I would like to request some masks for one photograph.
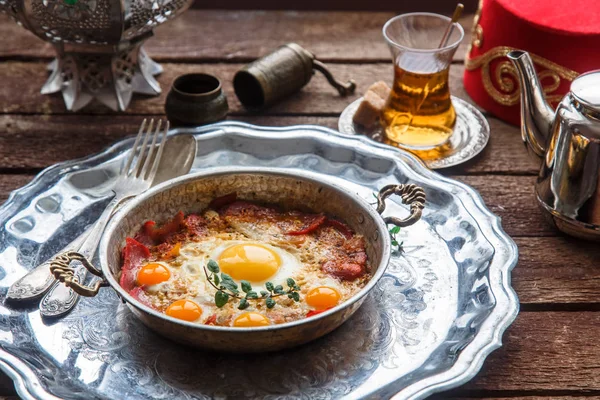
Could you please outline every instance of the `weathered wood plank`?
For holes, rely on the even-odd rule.
[[[535,181],[535,176],[518,176],[484,175],[466,176],[449,175],[454,179],[468,184],[480,193],[489,209],[495,214],[501,217],[503,227],[510,236],[553,236],[557,234],[545,220],[539,210],[535,199],[533,186]]]
[[[82,116],[74,115],[13,115],[0,115],[0,167],[7,169],[39,169],[59,162],[83,157],[99,152],[115,142],[135,133],[144,117],[128,115],[121,116],[91,115]],[[315,124],[333,127],[337,122],[337,118],[327,117],[251,117],[243,118],[258,125],[274,125]]]
[[[595,310],[600,302],[600,263],[600,246],[596,243],[586,242],[563,235],[551,238],[535,237],[525,238],[515,238],[519,251],[519,261],[517,266],[513,271],[513,284],[522,304],[540,305],[545,304],[576,304],[595,303]],[[546,307],[552,310],[552,305]],[[537,216],[541,218],[538,211]]]
[[[600,388],[600,344],[597,338],[600,333],[600,312],[522,312],[503,337],[503,347],[495,352],[487,359],[481,372],[474,380],[464,386],[460,390],[529,391],[556,390],[570,391],[595,391],[597,395]]]
[[[34,175],[28,174],[20,174],[16,175],[0,175],[0,205],[4,203],[7,199],[11,192],[29,183],[34,177]]]
[[[390,2],[386,1],[376,2],[349,1],[347,0],[329,0],[325,2],[321,0],[304,0],[302,3],[294,0],[255,0],[251,2],[240,0],[202,0],[204,1],[194,3],[192,7],[197,8],[210,9],[214,8],[223,9],[257,9],[280,10],[284,9],[305,10],[358,10],[362,11],[375,10],[389,10],[397,12],[422,12],[427,11],[441,13],[450,13],[454,10],[455,4],[446,0],[424,0],[417,2]],[[474,0],[464,0],[465,12],[473,12],[476,10],[478,1]]]
[[[3,371],[0,371],[0,399],[5,400],[16,400],[20,399],[16,396],[16,393],[12,379],[7,376]]]
[[[134,132],[142,120],[142,116],[122,115],[111,116],[99,115],[13,115],[0,115],[0,165],[4,168],[40,168],[61,161],[77,158],[97,152],[114,142]],[[492,134],[488,146],[481,155],[464,165],[443,171],[444,173],[457,175],[490,173],[505,174],[534,174],[537,169],[534,162],[529,159],[519,137],[518,129],[490,117]],[[284,117],[256,115],[245,115],[241,116],[230,116],[229,120],[240,120],[259,125],[272,126],[286,126],[300,124],[315,124],[337,129],[337,117],[303,116]],[[499,186],[496,190],[504,190],[508,198],[512,192]],[[523,190],[519,186],[510,190]],[[528,183],[526,190],[531,189]]]
[[[392,81],[393,70],[391,65],[385,63],[356,65],[352,64],[333,64],[330,69],[340,80],[354,79],[358,86],[356,94],[346,97],[339,96],[336,90],[332,88],[321,74],[317,74],[306,87],[296,94],[263,111],[262,114],[340,114],[349,103],[362,95],[372,83],[379,80]],[[0,81],[4,83],[0,88],[0,113],[31,113],[48,114],[67,113],[60,94],[42,95],[39,91],[48,76],[45,63],[37,62],[0,62]],[[232,83],[234,75],[244,64],[163,64],[165,71],[158,79],[162,86],[164,92],[157,97],[136,96],[124,114],[163,114],[166,96],[174,79],[181,74],[196,72],[203,72],[213,74],[221,80],[228,98],[231,113],[240,114],[248,114],[235,95]],[[463,66],[460,64],[451,66],[451,76],[450,80],[452,93],[460,98],[469,99],[462,85]],[[101,104],[93,103],[81,111],[87,114],[114,114],[111,110]]]
[[[91,129],[87,125],[75,126],[64,135],[53,135],[37,129],[31,134],[22,135],[17,138],[11,134],[0,136],[0,157],[3,167],[12,166],[13,168],[29,170],[42,168],[52,164],[97,153],[115,141],[122,138],[133,131],[139,121],[126,126],[119,121],[102,120],[94,123]],[[470,185],[480,192],[491,211],[501,217],[503,226],[507,233],[514,236],[554,236],[556,233],[545,221],[537,208],[533,194],[534,176],[504,176],[500,175],[488,176],[468,176],[462,175],[452,177]],[[0,179],[0,185],[4,185],[5,190],[12,190],[22,185],[23,180],[14,180],[16,175],[2,175]],[[47,127],[55,123],[63,126],[77,121],[55,121],[48,122]],[[91,140],[83,140],[77,139],[90,136]],[[97,132],[92,134],[90,130]],[[44,153],[44,157],[38,156]]]
[[[36,169],[43,168],[58,162],[79,158],[96,153],[128,135],[135,133],[135,129],[141,122],[142,118],[137,117],[120,118],[102,117],[47,116],[0,115],[0,165],[6,169]]]
[[[158,61],[191,60],[197,61],[234,60],[246,62],[259,57],[288,42],[297,42],[325,61],[335,62],[346,61],[387,61],[390,56],[381,31],[385,22],[396,14],[388,12],[315,12],[280,11],[239,11],[189,10],[178,18],[156,29],[156,35],[148,41],[146,49],[151,56]],[[0,42],[0,58],[49,59],[55,55],[52,46],[14,23],[5,15],[0,15],[0,37],[11,38]],[[456,60],[463,60],[468,45],[473,16],[465,15],[460,21],[466,32],[465,38],[456,54]]]

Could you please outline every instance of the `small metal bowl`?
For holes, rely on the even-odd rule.
[[[390,259],[391,243],[387,223],[405,227],[413,224],[420,219],[425,200],[425,194],[422,188],[410,184],[385,186],[379,193],[376,208],[354,193],[336,185],[323,181],[313,174],[282,169],[264,168],[224,168],[182,177],[165,183],[132,200],[111,221],[104,234],[99,250],[101,272],[84,259],[84,265],[94,274],[103,277],[101,284],[91,288],[72,282],[67,282],[76,292],[89,296],[91,291],[98,291],[100,286],[111,286],[129,307],[132,312],[148,327],[162,335],[180,343],[210,350],[240,353],[274,351],[302,344],[327,334],[342,324],[356,311],[384,273]],[[372,276],[367,285],[351,298],[331,309],[316,316],[291,322],[263,327],[243,328],[202,325],[172,318],[140,303],[119,285],[119,277],[122,265],[121,251],[127,237],[133,236],[147,220],[165,221],[179,211],[186,213],[197,212],[207,207],[212,199],[235,191],[239,199],[285,205],[289,208],[322,212],[336,217],[345,222],[356,232],[364,236],[366,243],[366,251],[371,267]],[[410,215],[403,219],[392,217],[383,218],[380,214],[385,210],[385,199],[392,194],[400,195],[404,204],[410,204]]]
[[[226,96],[222,89],[221,81],[216,77],[208,74],[199,73],[182,75],[176,78],[167,97],[165,105],[165,111],[168,118],[174,125],[201,125],[216,122],[225,118],[229,110]]]

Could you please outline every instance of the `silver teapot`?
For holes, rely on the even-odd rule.
[[[521,103],[521,125],[522,139],[541,164],[535,188],[537,201],[551,222],[561,231],[574,236],[592,240],[600,240],[600,70],[594,71],[580,75],[572,82],[570,91],[562,100],[555,111],[547,102],[530,56],[527,52],[515,50],[507,55],[515,66],[520,83]]]
[[[142,45],[151,35],[155,27],[179,15],[191,5],[194,0],[0,0],[0,11],[9,15],[19,24],[55,47],[58,56],[49,66],[50,76],[41,91],[44,95],[61,91],[68,110],[79,110],[95,99],[114,110],[124,110],[128,105],[134,92],[155,96],[162,91],[154,77],[163,69],[144,52]]]

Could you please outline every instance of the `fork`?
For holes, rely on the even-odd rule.
[[[114,195],[97,222],[92,227],[84,242],[76,250],[63,252],[49,262],[51,272],[58,281],[64,282],[65,286],[57,284],[45,295],[40,304],[41,315],[48,317],[57,317],[65,314],[73,308],[79,298],[79,294],[88,295],[99,288],[103,281],[97,280],[92,289],[83,286],[88,270],[83,264],[90,267],[90,262],[95,254],[103,233],[114,211],[123,201],[140,194],[150,188],[155,177],[166,140],[169,124],[168,120],[165,124],[157,151],[156,146],[163,122],[160,118],[155,126],[153,118],[148,125],[145,118],[141,125],[130,154],[116,181],[113,191]],[[78,266],[74,269],[68,265],[73,261],[78,262]],[[101,276],[101,272],[92,267],[92,271],[96,275]]]

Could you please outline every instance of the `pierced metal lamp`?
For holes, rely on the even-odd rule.
[[[68,110],[77,111],[95,99],[114,110],[126,110],[133,93],[156,95],[162,91],[154,76],[162,72],[162,67],[151,59],[145,52],[142,45],[152,34],[154,28],[184,12],[195,0],[0,0],[0,11],[9,14],[17,23],[55,46],[57,58],[49,64],[50,76],[40,92],[44,94],[61,92]]]

